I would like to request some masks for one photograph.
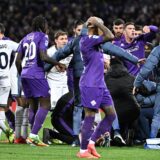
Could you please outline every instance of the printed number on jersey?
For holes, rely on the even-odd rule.
[[[27,62],[33,60],[36,56],[36,44],[33,42],[29,43],[31,44],[25,43],[24,42],[23,46],[25,49],[25,55],[24,60],[26,64]]]
[[[8,65],[8,55],[4,52],[0,52],[0,69],[5,69]]]

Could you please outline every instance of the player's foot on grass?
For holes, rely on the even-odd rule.
[[[126,143],[120,134],[121,133],[116,132],[114,135],[114,139],[113,139],[116,144],[116,145],[121,146],[125,146],[126,144]]]
[[[86,151],[83,153],[78,152],[77,154],[77,157],[80,158],[92,159],[96,159],[98,158],[92,155],[92,154],[87,151]]]
[[[9,128],[8,130],[7,128],[5,132],[7,139],[8,137],[9,143],[14,143],[14,131],[13,130]]]
[[[26,139],[27,144],[29,144],[33,146],[39,146],[43,147],[47,147],[50,146],[44,143],[40,140],[38,135],[36,135],[32,136],[34,135],[30,136]]]
[[[50,140],[51,138],[50,139],[49,129],[48,128],[44,128],[43,131],[43,138],[42,138],[44,143],[47,144],[51,144]]]
[[[95,145],[93,144],[88,144],[88,147],[87,148],[89,153],[90,153],[94,156],[98,158],[102,157],[101,156],[96,150]]]
[[[73,147],[81,146],[80,145],[80,141],[78,137],[76,136],[74,139],[74,140],[71,145]]]
[[[15,144],[26,144],[26,139],[22,138],[24,137],[19,137],[18,139],[17,137],[14,141]]]

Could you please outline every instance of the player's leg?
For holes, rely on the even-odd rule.
[[[81,104],[80,90],[79,85],[79,78],[74,78],[74,103],[73,118],[73,128],[74,136],[74,140],[72,145],[73,147],[79,145],[79,140],[78,136],[80,132],[81,123],[82,119],[82,114],[83,108]]]
[[[101,92],[103,92],[101,102],[101,109],[104,111],[105,115],[104,117],[98,125],[96,129],[93,133],[89,142],[88,149],[94,156],[99,157],[101,156],[97,153],[97,152],[95,148],[95,143],[98,138],[102,135],[103,135],[107,132],[110,132],[113,121],[115,118],[115,114],[116,112],[114,107],[113,104],[112,98],[109,91],[107,90],[109,89],[105,89]]]
[[[8,100],[10,91],[10,87],[4,87],[0,88],[0,98],[1,96],[0,101],[0,105],[1,111],[5,111],[8,105]],[[0,127],[6,135],[6,136],[11,144],[12,142],[13,144],[14,138],[14,131],[12,129],[8,128],[7,127],[3,121],[0,121]]]
[[[32,93],[32,97],[34,98],[29,98],[29,104],[31,104],[33,105],[33,102],[35,102],[35,100],[38,100],[39,104],[38,109],[35,116],[34,121],[34,123],[30,134],[29,137],[34,145],[41,146],[49,146],[45,144],[39,139],[38,133],[42,126],[45,120],[49,110],[50,110],[50,99],[49,88],[48,83],[46,79],[36,79],[34,80],[30,80],[30,86]],[[32,107],[36,108],[33,106]]]
[[[77,157],[82,158],[97,158],[95,157],[89,152],[87,148],[89,140],[93,132],[93,128],[95,116],[95,110],[89,109],[90,108],[85,108],[85,116],[83,124],[81,130],[81,139],[80,150],[77,155]]]
[[[26,99],[23,97],[17,97],[17,105],[18,103],[16,110],[15,126],[15,143],[26,143],[26,139],[28,136],[28,110],[27,105],[28,107]]]

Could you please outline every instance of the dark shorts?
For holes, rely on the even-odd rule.
[[[33,79],[25,78],[21,78],[22,84],[23,89],[25,97],[27,98],[31,98],[46,97],[50,97],[49,89],[50,90],[48,83],[46,79]]]
[[[88,87],[84,87],[80,86],[81,96],[81,102],[83,106],[89,108],[94,109],[98,109],[105,106],[111,106],[113,105],[113,101],[109,91],[107,88],[100,88]]]

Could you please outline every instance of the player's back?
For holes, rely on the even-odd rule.
[[[22,77],[31,78],[43,78],[45,77],[44,70],[44,62],[41,60],[40,55],[40,50],[46,51],[45,50],[47,49],[48,45],[48,36],[42,32],[31,32],[31,33],[25,36],[21,42],[18,52],[21,52],[19,53],[23,54],[23,61],[22,65],[23,67],[21,75]]]
[[[84,36],[81,38],[80,45],[80,49],[82,54],[82,58],[84,63],[85,68],[84,69],[81,77],[80,84],[81,86],[94,87],[105,87],[104,77],[104,60],[103,55],[100,49],[99,50],[99,45],[103,42],[103,38],[100,36],[92,35],[94,36]]]
[[[1,39],[3,40],[0,40],[0,85],[6,87],[6,86],[10,86],[9,77],[10,79],[10,71],[9,73],[10,61],[12,52],[17,50],[18,46],[18,43],[14,42],[8,39],[6,40]]]

